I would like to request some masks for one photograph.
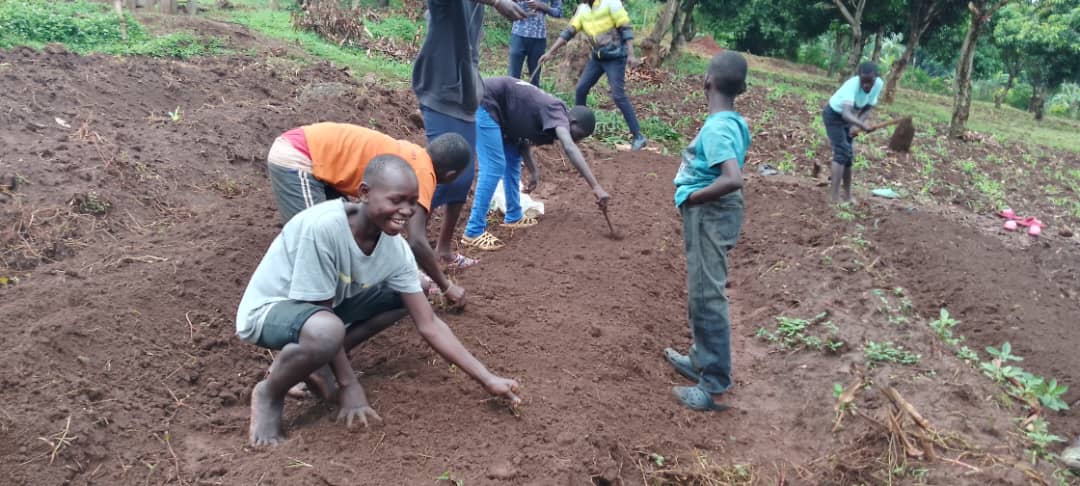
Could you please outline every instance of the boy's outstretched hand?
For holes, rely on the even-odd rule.
[[[345,421],[347,427],[351,428],[353,424],[354,420],[358,420],[365,428],[369,426],[369,418],[374,422],[382,422],[381,417],[372,409],[368,403],[362,387],[358,383],[343,387],[339,390],[340,396],[340,410],[337,417],[337,421]]]
[[[520,386],[516,380],[499,377],[493,375],[491,379],[484,384],[485,389],[493,395],[505,397],[509,401],[512,408],[516,408],[521,405],[522,401],[517,395]]]
[[[598,207],[602,211],[606,210],[609,201],[611,197],[602,187],[596,187],[593,192],[596,198]]]
[[[514,1],[510,0],[495,0],[491,5],[498,13],[507,19],[514,21],[523,19],[529,15]]]

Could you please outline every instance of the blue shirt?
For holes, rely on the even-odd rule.
[[[534,15],[525,18],[521,20],[514,21],[512,25],[511,34],[521,37],[546,39],[547,35],[546,30],[546,25],[545,12],[536,11]],[[551,16],[557,18],[561,17],[562,11],[562,0],[546,0],[553,9]],[[520,7],[528,12],[525,2],[518,2]]]
[[[723,111],[709,115],[700,131],[683,152],[682,162],[674,181],[676,187],[674,200],[677,207],[681,206],[693,192],[706,187],[715,181],[721,174],[721,164],[729,160],[736,160],[741,170],[745,162],[745,156],[750,145],[751,139],[747,123],[739,113],[731,111]]]
[[[884,83],[880,77],[875,80],[874,84],[869,93],[863,91],[860,85],[860,79],[857,75],[846,81],[832,96],[829,101],[829,106],[837,113],[843,113],[843,104],[851,104],[855,111],[860,110],[867,106],[876,106],[878,101],[878,97],[883,87]]]

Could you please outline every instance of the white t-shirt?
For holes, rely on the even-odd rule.
[[[386,282],[390,289],[400,293],[421,293],[415,261],[409,246],[402,236],[381,235],[371,255],[364,254],[354,240],[341,198],[317,204],[299,213],[286,224],[279,235],[275,238],[251,278],[239,306],[236,323],[239,338],[255,343],[261,334],[265,316],[274,303],[286,300],[318,302],[332,299],[332,306],[337,306],[366,287]]]

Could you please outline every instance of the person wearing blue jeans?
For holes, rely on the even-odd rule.
[[[465,229],[463,243],[483,249],[491,249],[492,244],[501,247],[497,240],[492,240],[493,236],[486,232],[486,223],[488,209],[498,183],[502,181],[506,201],[505,226],[513,228],[522,228],[535,225],[537,220],[530,218],[525,221],[520,204],[521,152],[516,143],[504,143],[501,127],[482,106],[477,112],[476,130],[477,146],[477,156],[481,163],[481,169],[478,176],[473,206]],[[482,235],[491,237],[482,241],[478,240]]]
[[[832,95],[822,114],[827,136],[833,148],[833,158],[831,166],[831,199],[833,203],[854,203],[851,191],[853,157],[854,153],[853,140],[860,132],[872,132],[874,127],[869,124],[870,112],[876,104],[884,83],[878,75],[878,69],[875,63],[866,62],[858,66],[857,75],[850,78]]]
[[[577,85],[575,93],[575,105],[585,106],[588,94],[603,74],[607,75],[613,101],[622,113],[632,136],[631,150],[641,150],[647,143],[647,139],[643,136],[633,107],[625,91],[625,72],[627,65],[636,65],[640,62],[634,54],[633,43],[634,34],[628,13],[620,0],[581,0],[579,6],[567,27],[560,34],[559,38],[547,53],[540,57],[539,63],[543,64],[579,32],[584,31],[592,48],[590,59]]]
[[[743,181],[741,172],[750,143],[750,133],[744,118],[735,109],[735,98],[746,90],[747,63],[744,57],[734,51],[725,51],[711,60],[704,82],[710,113],[700,131],[683,153],[682,162],[674,181],[676,187],[674,201],[683,221],[683,235],[687,260],[688,314],[693,341],[687,356],[669,348],[664,350],[665,359],[682,375],[696,382],[696,386],[676,386],[672,391],[679,402],[694,410],[723,410],[728,407],[715,401],[732,386],[731,328],[726,287],[728,272],[728,252],[735,247],[744,218]]]
[[[521,20],[527,15],[515,2],[508,0],[427,0],[427,33],[413,66],[412,88],[419,102],[428,141],[444,133],[457,133],[475,145],[475,113],[483,89],[478,67],[480,42],[485,5],[490,5],[506,19]],[[445,203],[447,208],[436,247],[436,253],[449,270],[462,270],[478,262],[452,251],[452,240],[456,225],[473,179],[474,168],[469,168],[452,183],[438,186],[433,198],[433,208]],[[459,305],[464,305],[464,292],[458,298]]]
[[[512,78],[522,78],[522,64],[526,61],[530,74],[530,81],[534,86],[539,86],[539,58],[544,52],[547,46],[546,16],[558,18],[562,16],[562,0],[527,0],[519,3],[526,11],[535,12],[535,15],[513,22],[510,37],[509,68],[508,73]]]
[[[476,115],[476,136],[479,173],[470,216],[461,243],[482,250],[496,250],[505,246],[498,238],[486,231],[488,209],[498,183],[502,181],[506,199],[506,212],[503,227],[524,228],[537,224],[536,218],[524,217],[520,203],[521,163],[523,159],[531,174],[523,192],[531,192],[539,184],[539,173],[529,148],[534,145],[549,145],[559,140],[568,159],[590,186],[600,208],[605,209],[610,196],[595,179],[576,142],[590,135],[595,127],[595,116],[589,108],[579,105],[570,110],[561,100],[526,82],[512,77],[496,77],[483,80],[485,93]]]

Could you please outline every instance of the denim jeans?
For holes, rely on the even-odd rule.
[[[420,106],[428,142],[445,133],[457,133],[465,138],[470,147],[476,147],[476,131],[474,122],[462,120],[439,112],[422,105]],[[432,201],[430,211],[443,205],[462,204],[466,201],[474,179],[476,168],[474,156],[462,174],[450,183],[437,185]]]
[[[530,76],[529,81],[539,88],[539,74],[540,68],[538,61],[545,51],[547,46],[547,42],[546,38],[536,38],[524,37],[511,34],[510,39],[509,62],[509,76],[516,78],[521,78],[522,74],[522,62],[527,62]]]
[[[679,209],[683,222],[683,232],[687,262],[688,300],[688,315],[693,338],[690,354],[691,364],[700,371],[701,377],[698,386],[707,393],[716,394],[725,392],[732,384],[729,308],[725,289],[727,281],[728,265],[727,253],[734,247],[738,238],[744,215],[744,203],[741,191],[736,191],[717,200],[698,205],[685,204]]]
[[[484,233],[486,229],[488,211],[498,182],[502,180],[506,203],[505,222],[516,222],[523,217],[520,201],[520,187],[521,157],[518,146],[512,143],[504,144],[501,128],[483,107],[477,110],[476,130],[478,163],[479,171],[470,216],[464,233],[465,237],[474,238]]]
[[[853,139],[850,135],[850,129],[851,125],[846,122],[841,115],[835,112],[830,106],[826,105],[822,114],[827,136],[832,146],[833,152],[833,162],[842,166],[849,167],[853,164]]]
[[[607,75],[613,101],[620,110],[633,136],[637,137],[641,134],[639,123],[632,105],[625,91],[625,72],[627,61],[626,57],[604,61],[599,61],[593,54],[588,62],[576,87],[575,96],[575,105],[586,106],[587,97],[592,88],[599,80],[602,75]]]

